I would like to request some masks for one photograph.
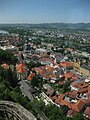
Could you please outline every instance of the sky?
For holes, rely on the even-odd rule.
[[[89,22],[90,24],[90,0],[0,0],[0,23],[53,23],[57,22],[72,23],[78,23],[83,22],[87,23]]]

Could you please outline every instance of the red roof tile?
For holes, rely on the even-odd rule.
[[[31,69],[34,70],[40,74],[41,75],[43,75],[47,73],[42,69],[40,67],[36,67]]]
[[[75,91],[65,93],[65,95],[66,95],[71,98],[76,98],[78,91],[77,90],[73,90]]]
[[[19,73],[25,73],[26,72],[25,65],[21,63],[22,64],[17,65],[16,67],[16,71]]]
[[[87,107],[85,111],[84,112],[85,115],[89,117],[90,117],[90,107]]]
[[[85,102],[81,100],[79,100],[75,103],[72,103],[68,101],[64,100],[62,99],[64,99],[64,95],[63,94],[61,98],[60,96],[54,101],[58,104],[61,105],[65,105],[69,108],[78,112],[80,112],[83,107],[85,104]]]
[[[29,76],[28,75],[27,80],[32,80],[32,79],[35,75],[35,73],[31,72]]]
[[[88,88],[83,88],[78,91],[80,93],[84,93],[88,92]]]
[[[87,104],[90,104],[90,98],[89,98],[85,100],[86,105]]]
[[[88,86],[89,85],[84,82],[80,82],[78,83],[73,83],[71,84],[72,86],[80,89],[87,88]]]
[[[73,116],[77,113],[75,110],[70,109],[69,111],[68,109],[67,115],[72,117]]]
[[[83,107],[85,104],[86,103],[82,100],[78,100],[74,106],[74,108],[73,108],[75,111],[80,112],[80,111]]]
[[[73,63],[72,62],[64,61],[66,62],[61,62],[60,65],[64,67],[73,67]]]
[[[71,72],[68,72],[63,75],[64,76],[66,77],[64,78],[71,78],[75,76],[75,74]]]

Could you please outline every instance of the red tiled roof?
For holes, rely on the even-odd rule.
[[[40,75],[44,75],[46,72],[42,69],[40,67],[36,67],[31,69],[34,70],[40,74]]]
[[[90,96],[90,91],[89,92],[88,90],[87,95]]]
[[[83,107],[85,104],[86,103],[82,100],[78,100],[74,106],[74,108],[73,108],[75,111],[80,112],[80,111]]]
[[[90,107],[87,107],[85,111],[84,112],[85,115],[89,117],[90,117]]]
[[[71,72],[68,72],[63,75],[64,76],[66,77],[64,78],[73,78],[71,77],[75,76],[75,74]]]
[[[51,63],[51,59],[47,58],[41,58],[38,60],[43,61],[50,61]]]
[[[57,77],[53,74],[49,74],[49,75],[44,76],[44,78],[51,79],[55,78]]]
[[[78,91],[80,93],[84,93],[88,92],[88,88],[83,88]]]
[[[76,98],[78,91],[76,90],[71,91],[73,92],[68,92],[64,94],[71,98]]]
[[[73,76],[71,80],[73,81],[78,79],[78,77],[77,76]]]
[[[55,68],[47,65],[42,67],[41,68],[47,72],[52,72],[58,68]]]
[[[80,89],[87,88],[89,85],[84,82],[81,82],[77,83],[73,83],[71,84],[72,86]]]
[[[16,71],[19,73],[25,73],[26,72],[25,65],[21,63],[22,64],[17,65],[16,67]]]
[[[58,85],[64,85],[65,83],[65,81],[60,82],[59,80]]]
[[[55,103],[60,104],[60,102],[64,99],[64,95],[62,94],[61,93],[55,101]]]
[[[85,100],[86,105],[87,104],[90,104],[90,98],[89,98]]]
[[[72,103],[68,101],[64,100],[62,99],[64,99],[64,95],[61,95],[61,98],[60,96],[54,101],[58,104],[61,105],[65,105],[69,108],[78,112],[80,112],[83,107],[85,104],[85,102],[81,100],[79,100],[75,103]]]
[[[27,80],[32,80],[32,79],[35,75],[35,73],[31,72],[29,76],[28,75]]]
[[[70,109],[69,111],[68,109],[67,115],[72,116],[74,116],[77,112],[74,110]]]
[[[73,67],[73,63],[72,62],[64,61],[66,62],[61,62],[60,65],[64,67]]]

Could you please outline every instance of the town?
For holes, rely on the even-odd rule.
[[[72,29],[66,29],[46,28],[42,28],[23,26],[18,25],[13,27],[12,26],[6,27],[1,26],[2,30],[0,34],[0,100],[9,100],[20,104],[28,110],[32,112],[32,113],[37,119],[46,120],[89,120],[90,118],[90,61],[90,31],[88,30],[76,29],[78,30]]]

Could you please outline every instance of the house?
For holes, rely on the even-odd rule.
[[[58,71],[55,71],[59,68],[55,68],[48,65],[45,66],[32,68],[32,70],[34,70],[38,73],[43,77],[43,79],[49,80],[49,79],[53,80],[57,80],[57,77],[55,73]]]
[[[52,90],[52,87],[48,84],[44,84],[43,87],[44,89],[48,91],[48,90]]]
[[[85,104],[86,103],[82,100],[78,100],[75,104],[75,105],[72,106],[72,109],[78,112],[80,112],[83,108]]]
[[[27,69],[26,71],[25,64],[21,63],[17,65],[16,66],[16,70],[19,81],[20,80],[26,79]]]
[[[42,77],[45,73],[46,74],[45,70],[44,70],[40,67],[36,67],[31,69],[37,72],[36,73],[41,75]]]
[[[80,63],[81,64],[79,60],[75,59],[77,60],[74,60],[74,63],[73,68],[75,71],[79,71],[80,67]]]
[[[63,76],[66,78],[64,79],[71,79],[76,80],[77,78],[77,77],[74,73],[70,72],[66,72],[66,74],[65,72]]]
[[[27,80],[32,80],[35,75],[35,73],[31,72],[30,71],[29,77],[28,75]]]
[[[75,111],[80,112],[84,106],[85,104],[86,103],[82,100],[76,100],[78,101],[74,103],[69,101],[69,100],[64,98],[66,97],[62,94],[59,96],[58,97],[55,101],[58,105],[65,105],[69,108]]]
[[[56,62],[59,63],[63,60],[64,56],[63,56],[60,54],[55,54]]]
[[[9,65],[5,63],[0,66],[3,67],[5,69],[9,69]]]
[[[17,47],[16,47],[12,45],[7,45],[9,46],[4,46],[0,47],[0,49],[13,52],[17,52]]]
[[[90,107],[87,107],[84,112],[84,116],[87,118],[90,118]]]
[[[46,49],[41,48],[37,48],[36,51],[37,53],[41,54],[45,54],[47,52]]]
[[[78,113],[79,112],[77,112],[74,110],[70,109],[69,111],[68,109],[67,116],[68,117],[72,117]]]
[[[73,64],[74,65],[72,62],[64,61],[65,62],[61,62],[60,64],[62,67],[69,68],[73,68]]]
[[[78,94],[78,91],[76,90],[74,90],[70,92],[66,92],[65,95],[75,100]]]
[[[39,61],[42,65],[51,65],[52,61],[50,58],[42,57],[44,58],[40,58]]]
[[[79,90],[85,88],[89,87],[87,86],[89,85],[84,82],[79,82],[77,83],[72,83],[70,86],[72,91],[73,90]]]
[[[79,69],[80,73],[81,73],[85,75],[90,76],[90,66],[84,65],[84,64],[80,66],[80,71]]]
[[[89,106],[90,106],[90,98],[88,98],[84,100],[86,105]]]
[[[34,99],[34,97],[33,93],[37,92],[24,80],[20,81],[18,84],[20,85],[20,89],[22,93],[22,95],[27,96],[29,100],[33,101],[32,100]]]

